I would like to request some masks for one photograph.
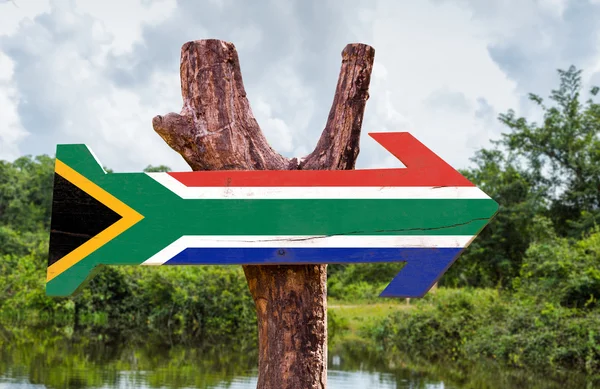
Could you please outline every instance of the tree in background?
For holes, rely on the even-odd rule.
[[[538,185],[547,187],[546,198],[549,206],[547,213],[560,235],[579,238],[600,221],[600,104],[594,102],[591,98],[584,103],[580,102],[581,80],[581,71],[572,66],[567,71],[559,70],[560,88],[551,92],[550,100],[556,104],[548,108],[539,96],[530,93],[530,99],[544,111],[543,125],[528,121],[524,118],[516,118],[513,110],[501,115],[499,119],[511,129],[510,133],[504,134],[500,143],[517,156],[523,158],[525,168],[535,177]],[[595,97],[600,89],[594,86],[589,93]]]
[[[534,94],[529,94],[530,100],[543,110],[543,123],[530,122],[525,118],[516,116],[512,109],[498,117],[509,129],[499,141],[494,141],[494,149],[481,149],[472,160],[476,167],[461,172],[500,204],[499,213],[471,245],[443,279],[446,285],[498,286],[507,287],[519,273],[525,252],[533,241],[540,222],[547,228],[556,230],[558,236],[580,238],[598,224],[600,217],[600,104],[595,103],[591,98],[584,103],[580,102],[581,80],[581,71],[572,66],[567,70],[559,70],[560,88],[551,91],[549,99],[554,105],[546,106],[542,98]],[[593,98],[600,89],[594,86],[590,92]],[[545,218],[553,223],[544,225]]]

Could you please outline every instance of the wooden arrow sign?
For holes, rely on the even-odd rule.
[[[106,173],[86,145],[59,145],[57,151],[46,291],[48,295],[61,296],[70,295],[80,287],[98,265],[207,265],[407,262],[405,266],[380,296],[393,297],[420,297],[424,295],[497,212],[498,204],[408,133],[371,133],[372,137],[405,164],[406,168],[332,171],[322,170],[261,171],[207,171],[172,173]]]

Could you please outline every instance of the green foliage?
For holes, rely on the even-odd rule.
[[[510,128],[511,132],[504,135],[500,143],[516,156],[522,157],[524,167],[535,177],[539,187],[545,187],[549,206],[548,214],[560,235],[578,236],[592,228],[600,219],[600,104],[594,102],[591,98],[584,103],[580,102],[581,82],[581,71],[572,66],[567,70],[559,70],[560,82],[559,88],[551,92],[550,99],[554,105],[550,107],[545,105],[542,98],[530,93],[530,100],[542,109],[544,117],[543,123],[528,122],[524,117],[517,118],[512,110],[500,116],[500,120]],[[593,97],[599,92],[598,87],[593,87],[590,92]]]
[[[436,293],[430,294],[413,309],[400,310],[364,330],[385,353],[404,353],[434,361],[475,361],[483,359],[497,360],[507,365],[552,373],[578,370],[600,378],[600,333],[596,330],[600,321],[600,312],[586,313],[550,304],[535,304],[527,301],[503,297],[496,291],[488,290],[450,289],[440,288]]]
[[[170,333],[182,341],[201,339],[205,341],[212,341],[222,338],[234,338],[242,333],[251,338],[255,336],[256,328],[256,321],[254,304],[247,287],[242,269],[238,267],[224,266],[177,266],[158,269],[149,269],[127,268],[130,273],[137,274],[139,278],[138,295],[142,304],[155,308],[148,312],[148,325],[158,332],[168,328]]]
[[[600,293],[600,228],[578,241],[557,237],[550,220],[542,216],[536,216],[527,230],[532,243],[526,251],[518,277],[514,279],[512,293],[488,289],[451,289],[441,288],[420,300],[412,300],[411,309],[397,309],[390,315],[375,322],[368,320],[359,332],[384,352],[442,362],[449,360],[467,363],[489,358],[510,366],[549,373],[581,371],[600,381],[600,312],[598,301]],[[351,325],[337,314],[333,323],[338,333]]]
[[[586,238],[579,241],[571,242],[564,238],[549,238],[532,244],[527,251],[519,278],[515,279],[515,285],[518,292],[524,299],[528,296],[534,296],[539,300],[567,307],[590,309],[598,306],[598,301],[600,297],[600,229],[596,228],[596,232]]]
[[[9,254],[17,256],[26,255],[41,244],[46,244],[48,237],[46,231],[39,231],[33,232],[16,230],[7,225],[0,225],[0,255],[5,254]]]
[[[0,226],[7,227],[23,232],[34,232],[49,228],[53,180],[54,160],[48,156],[42,155],[33,159],[29,156],[22,157],[11,163],[0,161]]]
[[[500,204],[498,213],[465,251],[457,262],[441,280],[441,285],[462,286],[466,285],[491,287],[509,285],[512,279],[518,275],[523,255],[531,241],[530,227],[536,214],[543,210],[544,200],[535,187],[535,180],[531,175],[518,169],[513,162],[498,150],[480,150],[473,159],[477,167],[461,172]]]
[[[542,217],[548,218],[558,236],[579,238],[597,225],[600,217],[600,106],[591,99],[581,103],[581,71],[572,66],[567,70],[559,70],[559,88],[551,91],[549,99],[553,105],[547,106],[541,97],[531,94],[529,99],[542,110],[544,121],[540,124],[517,116],[513,110],[499,116],[500,121],[510,129],[499,141],[494,141],[496,148],[479,150],[472,160],[476,166],[463,172],[472,181],[500,204],[499,212],[442,280],[443,285],[458,286],[511,287],[513,279],[519,275],[525,253],[533,241],[537,222]],[[590,92],[593,98],[600,89],[595,87]]]
[[[7,255],[2,257],[1,270],[5,277],[0,278],[0,288],[4,298],[0,300],[0,316],[13,322],[28,325],[50,325],[72,326],[74,330],[92,334],[101,334],[104,339],[118,339],[125,336],[135,338],[143,334],[152,336],[155,341],[169,344],[217,342],[224,339],[232,339],[241,335],[253,340],[255,336],[256,318],[253,303],[240,268],[210,266],[148,268],[126,267],[104,267],[79,294],[65,299],[45,296],[44,282],[45,268],[34,254],[19,258]]]

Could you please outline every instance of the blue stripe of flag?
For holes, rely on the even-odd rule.
[[[382,297],[422,297],[455,260],[463,249],[459,248],[291,248],[287,249],[267,248],[187,248],[163,264],[165,265],[262,265],[346,263],[408,262],[381,294]]]

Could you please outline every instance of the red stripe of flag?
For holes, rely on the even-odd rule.
[[[394,133],[369,133],[372,137],[402,162],[407,168],[347,170],[308,170],[216,171],[182,172],[169,172],[170,175],[188,187],[200,187],[204,186],[213,187],[229,186],[240,187],[292,187],[315,186],[333,187],[337,186],[384,187],[423,186],[475,186],[473,184],[410,134],[406,132]]]

